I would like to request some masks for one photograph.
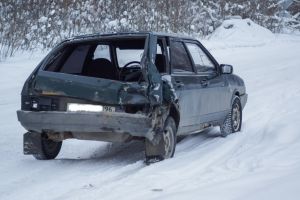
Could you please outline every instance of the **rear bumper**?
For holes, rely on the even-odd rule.
[[[24,128],[29,131],[40,132],[68,132],[81,133],[118,134],[116,133],[124,134],[128,134],[132,136],[145,137],[151,140],[153,136],[152,125],[152,119],[145,115],[139,114],[132,114],[115,112],[111,113],[107,112],[92,113],[84,112],[68,112],[46,111],[42,111],[38,112],[18,110],[17,113],[18,119]]]

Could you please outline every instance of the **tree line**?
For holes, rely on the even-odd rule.
[[[151,31],[183,33],[199,37],[202,37],[210,34],[229,16],[238,15],[244,18],[250,18],[257,23],[275,32],[280,32],[286,28],[295,29],[300,29],[299,24],[299,7],[294,6],[289,10],[284,10],[278,0],[186,0],[124,0],[126,1],[115,0],[13,0],[0,2],[0,59],[12,55],[19,50],[32,50],[36,48],[40,48],[47,49],[52,47],[60,41],[64,39],[75,35],[89,33],[103,33],[121,31]]]

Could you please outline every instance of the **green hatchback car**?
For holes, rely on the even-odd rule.
[[[24,134],[24,154],[30,154],[39,159],[54,159],[59,153],[63,140],[72,138],[84,140],[93,140],[115,142],[127,142],[135,139],[144,141],[146,159],[147,163],[174,157],[177,137],[195,133],[212,126],[220,126],[220,136],[226,136],[231,133],[240,131],[242,123],[242,112],[247,100],[247,96],[244,81],[234,73],[231,65],[220,65],[199,41],[192,38],[160,33],[146,32],[131,32],[129,33],[97,34],[80,36],[65,40],[52,50],[40,63],[25,82],[21,96],[21,110],[17,111],[18,119],[22,125],[28,132]]]

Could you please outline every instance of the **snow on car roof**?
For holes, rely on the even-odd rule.
[[[134,36],[152,34],[158,36],[173,37],[185,39],[189,39],[196,40],[193,38],[182,34],[168,33],[158,32],[154,32],[148,31],[150,32],[144,31],[138,31],[136,32],[122,32],[104,33],[86,34],[73,37],[74,38],[67,39],[70,40],[82,39],[91,38],[105,37],[112,36]]]

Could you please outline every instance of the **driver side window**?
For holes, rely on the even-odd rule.
[[[205,53],[197,44],[193,43],[186,43],[186,45],[189,51],[194,62],[195,66],[197,70],[197,72],[211,72],[215,71],[215,66],[208,56]]]

